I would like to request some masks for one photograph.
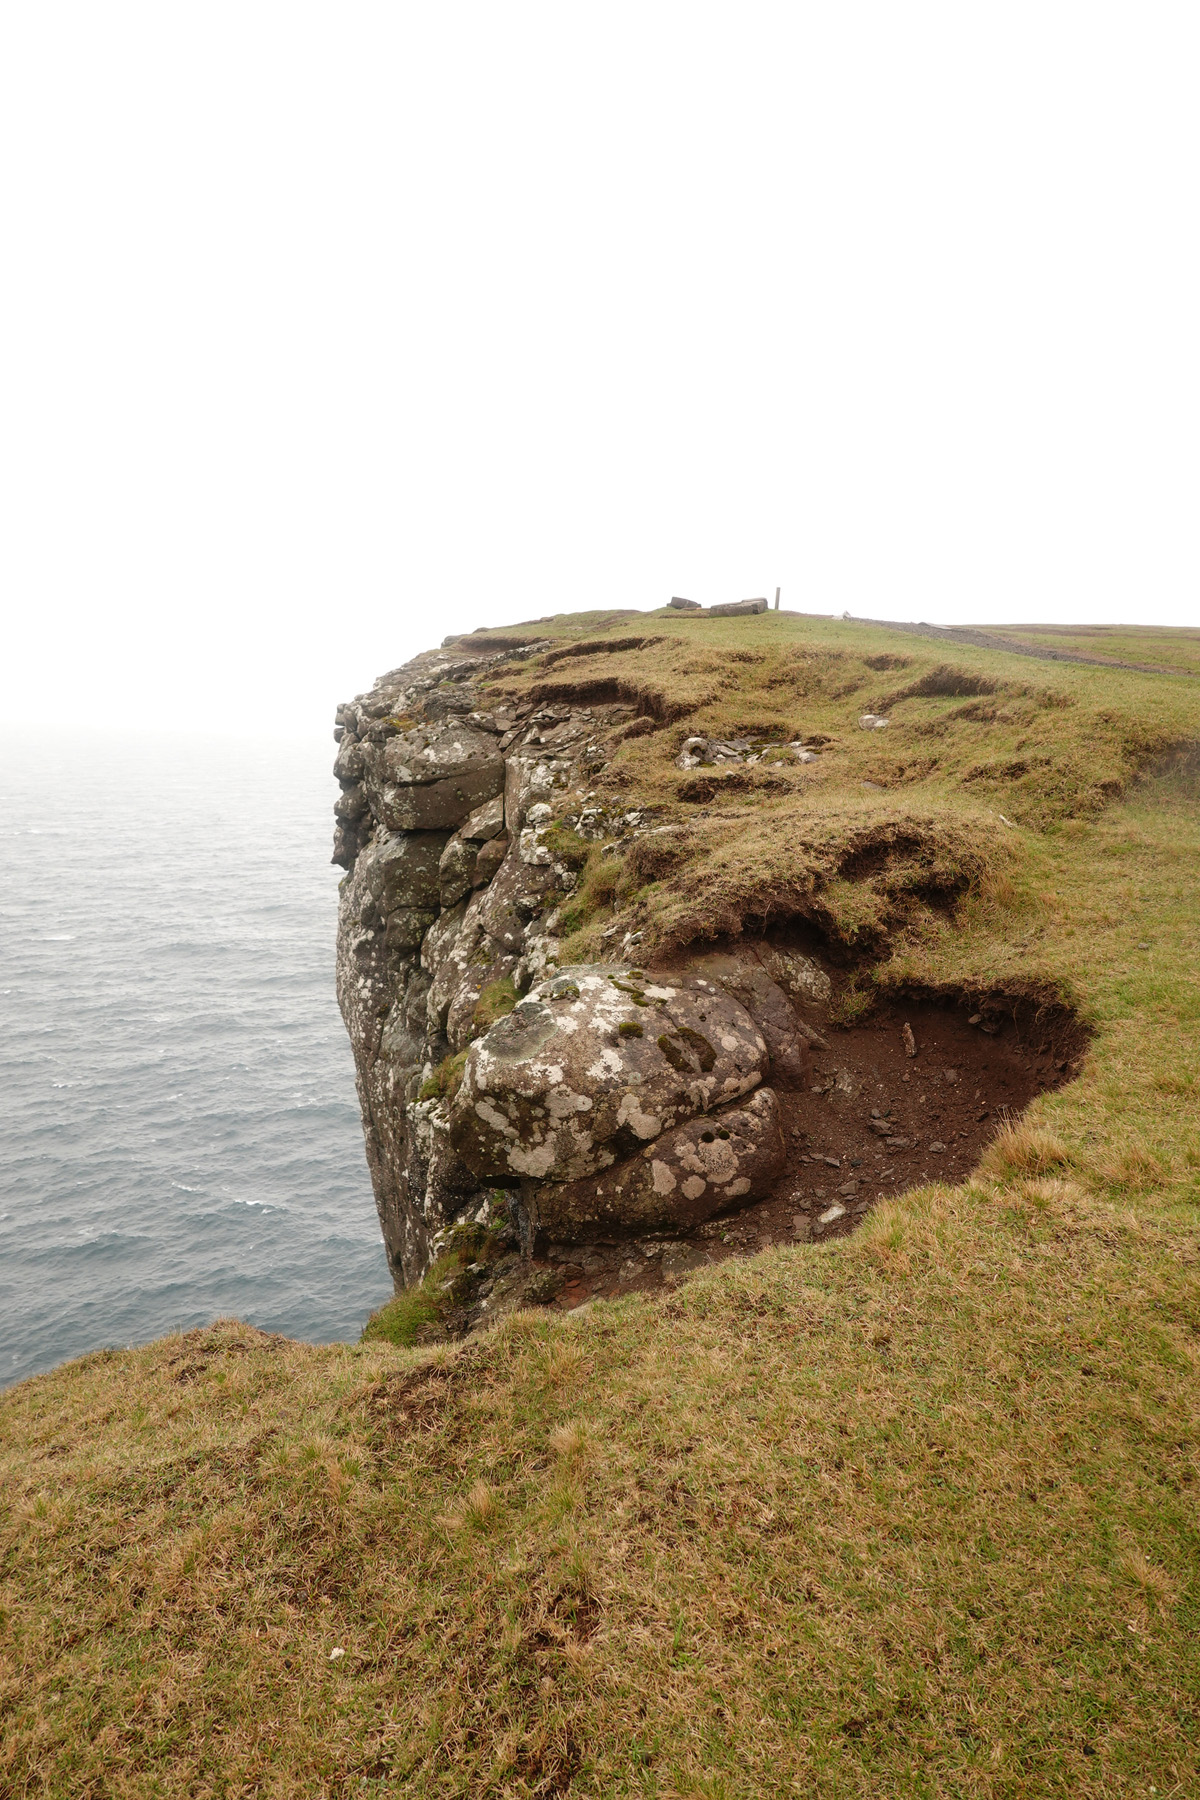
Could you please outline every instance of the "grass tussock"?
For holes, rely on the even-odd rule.
[[[589,920],[605,923],[612,908],[621,905],[648,947],[677,948],[698,940],[762,932],[785,924],[810,923],[836,942],[869,949],[909,919],[949,907],[973,890],[984,893],[1001,879],[1018,850],[983,814],[927,816],[907,808],[882,812],[867,801],[855,801],[798,819],[787,809],[764,808],[687,835],[664,853],[662,839],[648,840],[662,870],[649,896],[628,861],[600,853],[590,862],[580,889],[563,916],[565,929],[579,931]],[[582,937],[566,949],[572,960],[596,954],[596,942]]]
[[[981,1168],[986,1172],[1002,1178],[1026,1175],[1045,1175],[1064,1166],[1070,1161],[1069,1150],[1053,1132],[1024,1119],[1007,1121],[994,1138],[981,1163]]]
[[[419,1100],[424,1101],[435,1099],[452,1098],[460,1087],[467,1054],[466,1050],[446,1056],[423,1083],[419,1092]],[[502,989],[502,983],[490,984],[493,990]],[[488,1011],[492,1010],[495,997],[493,993],[493,1002],[489,1002]],[[476,1006],[483,1005],[483,994]],[[494,1015],[498,1018],[502,1014],[498,1012]]]
[[[472,1014],[472,1036],[483,1035],[495,1023],[514,1009],[518,996],[511,977],[505,976],[484,986]]]

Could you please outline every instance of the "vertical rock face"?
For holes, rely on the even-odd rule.
[[[336,990],[354,1053],[368,1160],[389,1262],[398,1285],[418,1279],[430,1262],[438,1237],[457,1217],[477,1211],[490,1192],[450,1145],[448,1097],[439,1090],[439,1070],[482,1029],[476,1012],[489,987],[504,995],[533,950],[540,971],[553,956],[550,939],[531,944],[540,916],[574,884],[541,843],[521,843],[511,822],[539,797],[562,786],[573,765],[560,754],[551,768],[538,752],[539,721],[479,711],[478,679],[515,653],[450,649],[424,655],[381,678],[370,692],[338,709],[334,861],[348,871],[340,887]],[[529,773],[521,778],[521,802],[506,807],[508,745],[518,743]],[[585,715],[567,742],[585,741],[593,722]]]
[[[580,797],[608,714],[629,716],[622,707],[487,710],[481,684],[497,666],[545,646],[503,651],[454,646],[424,655],[381,678],[370,692],[338,709],[334,861],[347,871],[340,890],[336,989],[354,1053],[368,1158],[389,1264],[398,1287],[420,1279],[456,1221],[483,1218],[498,1187],[529,1251],[551,1234],[557,1241],[687,1228],[738,1201],[767,1193],[784,1162],[779,1109],[768,1079],[793,1086],[804,1077],[808,1052],[788,1000],[795,972],[745,954],[702,961],[680,976],[652,977],[622,964],[559,969],[555,911],[576,878],[555,856],[550,825],[569,794],[579,801],[580,830],[590,816]]]

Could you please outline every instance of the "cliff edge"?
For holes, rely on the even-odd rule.
[[[1086,711],[1057,685],[994,674],[977,652],[951,665],[917,638],[915,654],[876,649],[876,635],[768,614],[702,619],[677,611],[653,618],[570,616],[450,641],[386,675],[337,713],[335,861],[343,866],[337,950],[338,997],[353,1047],[369,1165],[396,1289],[417,1285],[452,1247],[438,1329],[459,1333],[523,1299],[562,1305],[649,1285],[763,1242],[807,1241],[853,1229],[874,1205],[926,1180],[967,1176],[1000,1124],[1076,1074],[1088,1035],[1065,986],[1024,958],[957,976],[897,955],[935,942],[966,901],[1002,892],[1021,856],[1020,827],[1098,813],[1171,746],[1170,735],[1110,708]]]

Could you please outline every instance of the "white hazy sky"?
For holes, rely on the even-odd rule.
[[[937,621],[1082,620],[1198,623],[1200,17],[1194,4],[971,0],[610,1],[346,0],[26,0],[0,19],[0,570],[3,612],[0,718],[246,729],[280,722],[325,729],[336,701],[449,632],[587,606],[654,607],[676,592],[709,602],[774,591],[798,609]]]

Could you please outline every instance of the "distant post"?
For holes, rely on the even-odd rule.
[[[779,610],[780,604],[780,588],[778,585],[775,592],[774,610]]]

